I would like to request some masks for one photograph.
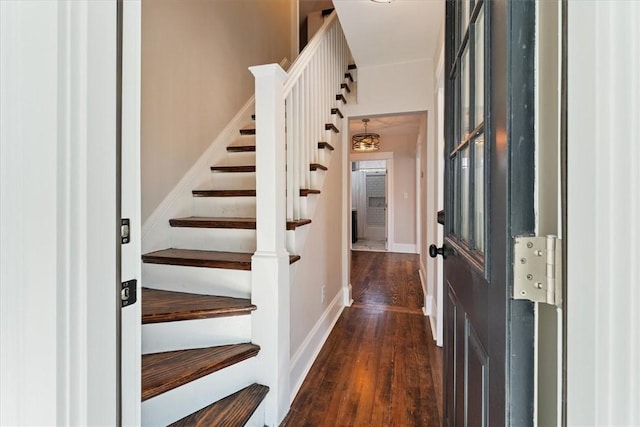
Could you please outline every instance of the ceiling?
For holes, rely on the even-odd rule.
[[[428,59],[434,60],[440,32],[444,19],[444,0],[395,0],[390,3],[376,3],[369,0],[332,0],[337,12],[357,67],[366,67]]]
[[[425,125],[426,113],[409,113],[407,114],[402,114],[374,117],[368,117],[370,120],[368,124],[368,131],[380,134],[383,140],[385,136],[400,135],[414,135],[417,137],[421,130],[421,126]],[[349,130],[351,136],[355,133],[363,132],[364,128],[360,117],[349,120]]]

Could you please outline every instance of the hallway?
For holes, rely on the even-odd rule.
[[[442,354],[433,341],[428,318],[421,313],[422,292],[418,272],[418,255],[374,252],[352,252],[351,280],[353,288],[353,306],[345,309],[326,342],[294,401],[289,414],[281,426],[289,427],[312,426],[350,427],[369,426],[440,426],[442,402]]]

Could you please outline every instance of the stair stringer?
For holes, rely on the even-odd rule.
[[[142,254],[169,247],[171,243],[171,228],[168,223],[171,218],[187,216],[192,214],[194,202],[191,190],[208,186],[211,181],[211,173],[210,166],[227,158],[226,147],[236,140],[238,135],[238,129],[243,128],[254,109],[256,97],[252,96],[203,153],[189,170],[153,212],[144,222],[142,226]]]

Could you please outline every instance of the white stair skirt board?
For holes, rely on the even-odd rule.
[[[210,167],[223,159],[227,155],[226,147],[238,138],[238,129],[242,128],[254,111],[254,97],[251,97],[236,115],[222,131],[161,203],[143,224],[142,231],[142,253],[146,253],[151,251],[168,247],[168,222],[171,218],[190,215],[193,204],[192,189],[204,188],[209,189],[212,174]],[[255,188],[254,182],[246,187],[237,188]],[[230,188],[218,187],[224,189]]]
[[[156,353],[169,351],[189,349],[223,345],[251,342],[251,314],[238,316],[168,322],[142,324],[142,354]]]
[[[142,286],[155,289],[212,295],[217,295],[244,298],[251,298],[251,271],[182,266],[142,263]]]
[[[173,227],[172,230],[171,247],[181,249],[188,249],[218,251],[252,253],[256,251],[256,230],[252,229],[240,229],[206,228]]]
[[[253,357],[171,390],[142,402],[142,426],[165,426],[178,420],[251,384],[258,381],[256,374],[258,367],[257,358]]]
[[[193,197],[193,215],[205,217],[256,217],[256,199],[254,195],[249,197]]]
[[[250,418],[245,425],[245,427],[266,427],[265,414],[265,404],[264,400],[263,400]]]
[[[327,307],[299,348],[292,357],[290,365],[291,393],[291,401],[292,403],[313,364],[344,308],[343,300],[344,296],[342,287]]]

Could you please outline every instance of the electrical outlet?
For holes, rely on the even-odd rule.
[[[326,299],[326,286],[322,286],[321,291],[321,303],[324,304]]]

